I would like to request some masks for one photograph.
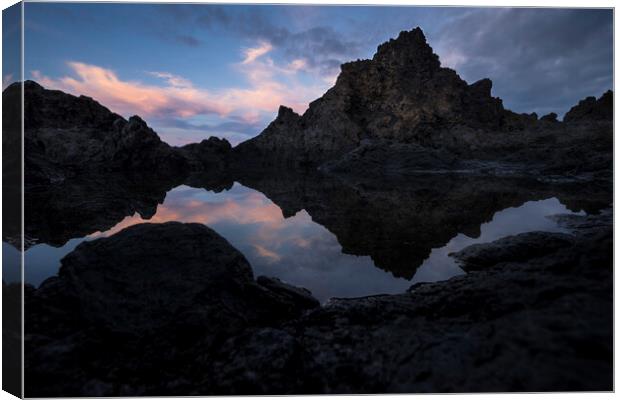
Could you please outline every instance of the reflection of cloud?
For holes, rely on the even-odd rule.
[[[282,257],[278,254],[275,252],[268,249],[261,245],[255,244],[253,246],[256,250],[260,257],[262,257],[268,260],[270,263],[277,262],[281,261]]]
[[[309,248],[311,245],[311,241],[302,237],[298,237],[293,239],[293,243],[295,243],[298,247],[305,248]]]
[[[182,192],[175,198],[169,199],[173,196],[167,196],[166,201],[158,207],[157,212],[148,220],[144,220],[137,213],[124,219],[108,231],[93,233],[91,237],[109,236],[129,226],[144,222],[162,223],[170,221],[189,222],[196,222],[211,225],[225,221],[243,225],[258,224],[269,229],[276,229],[283,225],[284,218],[281,209],[257,192],[246,193],[240,198],[227,197],[220,201],[212,200],[185,199]],[[201,188],[187,191],[190,195],[203,192]]]

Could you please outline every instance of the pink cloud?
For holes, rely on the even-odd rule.
[[[270,250],[263,246],[258,244],[254,244],[253,246],[257,252],[259,256],[266,259],[270,262],[277,262],[281,261],[282,258],[277,252]]]
[[[166,78],[168,85],[162,87],[134,81],[122,81],[114,71],[97,66],[78,62],[69,62],[68,65],[77,77],[66,76],[56,79],[45,76],[38,71],[32,71],[33,77],[45,87],[63,90],[78,95],[85,95],[93,98],[114,111],[126,115],[138,114],[142,116],[159,116],[169,114],[180,117],[186,117],[203,114],[211,114],[226,115],[233,110],[225,104],[217,102],[209,92],[196,89],[192,86],[180,86],[176,84],[170,84],[170,78]]]
[[[244,51],[245,57],[241,64],[248,64],[254,62],[258,58],[267,53],[271,51],[273,48],[271,44],[267,42],[261,41],[258,47],[253,48],[249,48]]]
[[[7,74],[3,76],[2,83],[2,91],[12,83],[14,82],[13,75],[11,74]]]
[[[45,87],[62,90],[77,95],[85,95],[93,98],[113,111],[125,116],[137,114],[145,118],[154,117],[173,117],[184,118],[213,114],[222,117],[233,115],[239,115],[249,122],[257,122],[263,116],[271,116],[276,113],[280,105],[288,105],[301,114],[305,111],[309,102],[322,95],[329,86],[322,78],[316,79],[316,84],[303,83],[298,75],[304,73],[306,62],[300,59],[283,66],[277,65],[267,54],[274,49],[269,42],[259,42],[256,47],[244,49],[242,61],[232,66],[248,84],[243,87],[233,87],[215,90],[196,87],[190,80],[169,72],[153,71],[144,73],[162,80],[161,84],[150,84],[137,80],[123,80],[115,71],[95,65],[72,61],[67,63],[72,74],[56,78],[50,77],[38,71],[32,71],[32,77]]]

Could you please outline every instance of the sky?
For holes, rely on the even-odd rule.
[[[444,66],[453,68],[469,83],[487,77],[494,81],[492,94],[502,98],[506,107],[517,112],[556,113],[561,116],[585,96],[599,96],[613,86],[613,10],[559,9],[342,6],[207,5],[187,4],[39,3],[25,3],[25,78],[35,80],[46,87],[91,97],[122,116],[140,115],[169,144],[180,145],[214,136],[227,138],[233,145],[257,135],[274,119],[281,103],[302,114],[311,101],[321,96],[335,81],[341,63],[357,59],[371,58],[378,45],[406,30],[420,26]],[[3,87],[11,81],[10,68],[3,64]]]

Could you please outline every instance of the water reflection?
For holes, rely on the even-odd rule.
[[[544,217],[554,214],[571,212],[555,198],[529,202],[493,213],[490,221],[486,223],[477,222],[477,228],[467,234],[460,233],[433,249],[425,247],[428,241],[428,229],[412,234],[386,239],[395,253],[399,255],[399,246],[410,247],[409,241],[419,246],[428,255],[422,262],[415,257],[398,261],[413,273],[408,278],[378,268],[369,251],[361,255],[347,254],[336,235],[328,230],[330,221],[339,226],[332,218],[327,220],[326,227],[312,220],[312,211],[282,209],[261,192],[236,183],[230,189],[219,193],[183,185],[170,190],[153,215],[146,219],[137,212],[125,218],[109,229],[95,232],[85,237],[72,239],[58,248],[40,242],[26,251],[26,281],[37,286],[45,279],[56,274],[62,257],[71,251],[82,241],[111,235],[128,226],[146,221],[153,222],[179,221],[205,223],[215,230],[245,255],[254,269],[255,275],[274,276],[294,285],[308,288],[319,300],[324,301],[331,297],[353,297],[383,293],[399,293],[407,289],[412,283],[443,280],[464,273],[447,254],[474,243],[487,242],[507,235],[536,230],[556,231],[560,230],[554,222]],[[340,209],[335,209],[339,217],[347,216]],[[349,220],[362,218],[351,213]],[[392,217],[385,216],[386,223],[391,223]],[[359,238],[370,233],[359,231]],[[377,226],[376,232],[385,228]],[[384,247],[381,251],[391,251]],[[326,215],[324,210],[319,215]]]

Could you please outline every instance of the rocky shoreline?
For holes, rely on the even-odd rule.
[[[24,82],[25,118],[25,234],[28,242],[62,246],[70,239],[109,229],[128,215],[153,216],[169,190],[182,184],[214,191],[228,190],[236,182],[262,192],[279,207],[285,219],[302,210],[335,235],[345,254],[370,256],[377,267],[408,280],[431,251],[460,233],[475,237],[496,212],[529,201],[556,197],[572,211],[586,210],[587,216],[554,216],[570,233],[531,232],[465,248],[453,254],[467,274],[445,281],[413,285],[406,293],[332,300],[322,305],[307,291],[270,277],[256,277],[246,258],[212,229],[202,224],[167,223],[134,225],[111,236],[82,243],[62,260],[59,273],[37,287],[25,286],[25,344],[26,396],[46,397],[62,396],[379,393],[613,390],[613,344],[613,92],[584,99],[559,121],[556,115],[516,114],[491,94],[492,82],[486,78],[470,85],[440,62],[418,27],[380,46],[372,59],[345,63],[335,85],[301,115],[282,105],[276,119],[259,135],[233,148],[225,139],[212,138],[182,147],[169,146],[137,115],[126,120],[90,98],[49,90],[32,81]],[[3,176],[7,209],[19,208],[21,176],[9,173],[20,170],[20,113],[5,110]],[[21,100],[21,84],[13,84],[2,92],[6,108]],[[22,230],[14,216],[3,228],[3,240],[13,243]],[[18,303],[19,286],[3,283],[4,304]],[[2,334],[14,341],[18,334],[7,329]]]
[[[203,225],[174,223],[134,225],[112,236],[84,243],[63,259],[58,277],[50,278],[38,288],[26,287],[26,375],[28,396],[94,396],[337,393],[537,391],[612,390],[612,214],[609,209],[591,217],[557,216],[574,234],[535,232],[504,238],[492,243],[472,246],[454,255],[469,273],[443,282],[414,285],[407,293],[351,299],[333,299],[322,306],[306,291],[268,277],[253,278],[252,270],[243,256],[213,231]]]

